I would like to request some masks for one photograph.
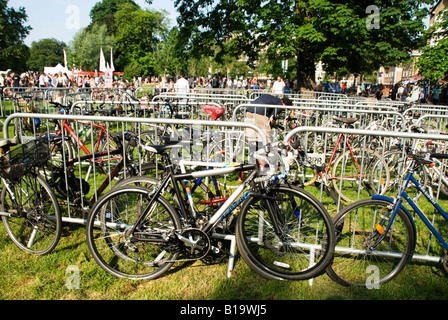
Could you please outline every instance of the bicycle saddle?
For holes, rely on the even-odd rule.
[[[212,116],[211,120],[216,120],[220,118],[224,114],[225,110],[224,108],[210,105],[206,105],[202,106],[202,108],[206,113]]]
[[[145,144],[144,149],[150,152],[153,152],[157,154],[161,154],[165,152],[167,150],[177,148],[181,148],[186,146],[190,146],[190,142],[189,142],[179,141],[181,142],[171,144],[159,145],[146,145]]]
[[[18,139],[14,138],[11,138],[7,139],[0,139],[0,148],[9,147],[14,146],[20,143]]]
[[[191,146],[193,142],[192,141],[191,139],[186,140],[182,140],[181,138],[177,139],[164,136],[163,137],[162,135],[161,140],[164,144],[160,145],[150,145],[146,144],[144,147],[145,150],[159,154],[163,153],[167,150],[177,148],[182,148],[187,146]]]
[[[59,143],[63,141],[67,141],[71,139],[70,136],[66,135],[62,136],[62,135],[49,134],[45,134],[38,139],[40,141],[50,141],[53,143]]]
[[[338,117],[334,117],[334,120],[345,123],[346,124],[352,124],[356,122],[357,120],[358,122],[358,118],[348,118]]]

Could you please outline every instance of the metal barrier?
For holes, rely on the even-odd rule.
[[[406,144],[405,140],[420,140],[436,142],[437,141],[442,141],[446,144],[448,140],[448,135],[432,133],[421,134],[423,133],[398,132],[382,131],[373,131],[358,129],[325,128],[313,127],[300,127],[292,130],[285,135],[283,142],[285,144],[296,136],[302,137],[307,134],[311,133],[334,134],[359,135],[381,137],[387,137],[401,140],[401,144],[405,145]],[[444,256],[436,256],[432,253],[441,251],[444,248],[437,242],[432,242],[431,234],[425,233],[418,236],[420,247],[415,249],[417,250],[412,259],[433,262],[442,262]],[[440,168],[441,172],[445,171],[448,165],[444,162]],[[434,194],[436,194],[436,199],[437,201],[440,194],[440,190],[434,190]],[[437,218],[437,214],[433,212],[433,216],[430,220],[434,222]],[[417,122],[421,122],[425,118],[432,117],[428,115],[423,117]],[[421,230],[427,231],[426,227]],[[416,232],[419,232],[418,227]],[[442,118],[448,118],[446,116]]]
[[[88,109],[92,106],[103,104],[109,106],[120,105],[125,111],[124,116],[120,117],[51,114],[35,113],[16,113],[9,116],[5,121],[3,132],[4,137],[9,137],[10,125],[22,119],[38,118],[48,123],[52,121],[70,121],[74,124],[73,129],[76,135],[83,131],[93,130],[93,123],[102,124],[106,132],[123,132],[133,130],[139,135],[147,137],[150,143],[160,142],[160,136],[167,126],[173,128],[182,127],[202,145],[202,138],[210,138],[209,133],[203,134],[211,129],[218,133],[220,142],[227,148],[228,141],[245,141],[244,130],[249,129],[256,131],[262,138],[262,144],[266,144],[267,138],[263,130],[254,125],[244,122],[244,115],[246,106],[267,107],[266,105],[240,104],[235,106],[231,103],[222,105],[227,109],[225,121],[216,121],[204,120],[209,116],[200,109],[204,97],[197,96],[197,101],[183,101],[184,97],[171,95],[170,100],[176,100],[177,105],[183,107],[178,111],[185,119],[176,119],[169,116],[168,103],[164,100],[142,102],[136,101],[121,101],[87,100],[74,102],[72,107],[78,108],[81,114],[83,109]],[[280,132],[280,139],[286,144],[297,135],[306,140],[304,136],[314,133],[321,133],[324,140],[331,140],[335,136],[339,134],[389,138],[389,142],[398,140],[403,144],[408,141],[423,140],[448,141],[448,135],[441,135],[443,131],[447,116],[431,114],[435,110],[439,113],[438,108],[420,108],[422,116],[418,119],[405,115],[413,115],[412,110],[404,114],[397,111],[395,106],[378,104],[354,105],[343,102],[311,100],[303,101],[296,100],[297,104],[286,108],[282,106],[268,106],[268,107],[285,109],[287,114],[295,114],[298,127]],[[426,122],[430,119],[438,124],[435,132],[424,134],[408,132],[410,118],[417,125]],[[353,124],[354,129],[340,128],[334,127],[334,116],[341,117],[355,117],[359,120]],[[428,244],[426,252],[416,254],[414,258],[431,261],[440,261],[440,257],[432,256],[431,239],[428,239]],[[72,216],[69,208],[68,214],[63,220],[72,223],[86,223],[83,217]],[[83,167],[79,166],[77,170],[78,177],[82,179],[87,173]],[[389,145],[383,144],[377,151],[381,154],[388,150]],[[217,99],[213,102],[207,100],[208,104],[221,105]],[[144,155],[140,153],[136,156],[139,162],[143,159]],[[137,116],[136,110],[142,110],[145,112]],[[93,185],[101,183],[93,177]],[[73,156],[80,157],[79,148]],[[111,166],[112,162],[109,158],[106,166]],[[248,145],[244,142],[243,150],[247,150]],[[51,110],[47,108],[48,112],[57,113],[57,110]],[[92,168],[94,177],[96,177],[95,168]],[[67,199],[68,204],[73,199]],[[374,122],[377,126],[373,127]]]

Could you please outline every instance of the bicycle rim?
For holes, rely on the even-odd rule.
[[[308,193],[300,189],[286,186],[279,186],[271,189],[268,195],[275,212],[271,212],[267,205],[266,200],[261,197],[253,196],[246,200],[237,221],[237,242],[238,248],[245,262],[258,274],[268,279],[297,280],[306,280],[320,275],[331,261],[335,241],[333,224],[329,215],[320,203]],[[277,224],[281,231],[281,235],[276,234],[273,227],[274,220],[278,220]]]
[[[387,165],[382,159],[380,155],[370,149],[360,148],[355,148],[352,155],[350,150],[341,155],[333,164],[332,177],[333,185],[335,189],[345,201],[352,202],[361,199],[370,198],[370,194],[384,194],[389,184],[390,178],[390,174]]]
[[[415,245],[415,232],[412,222],[406,213],[400,208],[389,232],[374,250],[370,247],[377,242],[381,236],[381,230],[386,230],[388,222],[380,227],[378,227],[382,220],[391,210],[392,205],[389,201],[365,199],[349,205],[334,218],[336,233],[336,247],[333,261],[327,270],[327,274],[336,282],[345,286],[360,286],[370,288],[379,288],[380,285],[389,281],[396,277],[410,260],[413,254]]]
[[[56,246],[60,238],[62,225],[62,221],[60,209],[56,198],[52,190],[48,185],[41,177],[29,174],[24,176],[17,181],[9,185],[11,192],[4,186],[1,196],[1,211],[11,213],[10,217],[2,216],[3,223],[8,234],[12,241],[22,250],[38,255],[44,255],[50,253]]]
[[[159,197],[149,215],[144,219],[143,223],[135,228],[136,240],[132,240],[128,237],[128,233],[134,225],[139,216],[143,213],[149,202],[149,189],[133,186],[114,189],[99,200],[90,213],[86,230],[88,247],[96,262],[105,270],[118,278],[141,279],[148,280],[158,278],[171,268],[178,254],[171,251],[164,241],[158,243],[152,240],[168,239],[173,230],[181,230],[181,222],[173,207],[164,198]]]

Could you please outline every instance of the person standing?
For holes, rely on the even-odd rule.
[[[281,77],[279,75],[277,79],[273,84],[272,87],[272,92],[274,95],[283,96],[285,85],[285,84]]]
[[[42,73],[39,77],[39,87],[43,88],[46,87],[47,87],[48,81],[47,75],[44,73]]]
[[[13,72],[11,75],[11,85],[13,88],[17,88],[20,87],[20,82],[21,78],[20,77],[17,73]]]
[[[440,86],[438,85],[432,89],[432,96],[433,104],[436,105],[439,103],[439,98],[441,91]]]
[[[403,89],[400,95],[400,98],[402,102],[405,102],[408,96],[409,92],[409,85],[401,87],[403,88]]]
[[[176,93],[180,94],[184,94],[189,93],[189,88],[190,88],[188,80],[185,77],[185,75],[182,75],[176,82],[174,86]]]
[[[292,106],[292,101],[286,97],[280,98],[272,95],[266,94],[260,96],[251,103],[255,106],[250,106],[246,108],[245,122],[253,124],[261,129],[265,132],[267,139],[268,145],[271,141],[271,126],[273,125],[274,117],[277,114],[282,111],[283,108],[276,108],[256,106],[257,105],[285,106]],[[262,142],[259,134],[252,129],[246,128],[246,137],[249,142],[253,144],[260,143]]]

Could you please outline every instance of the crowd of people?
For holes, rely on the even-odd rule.
[[[105,86],[104,76],[96,75],[69,75],[65,72],[58,72],[53,74],[47,73],[27,72],[19,74],[13,71],[8,73],[0,75],[0,87],[5,88],[24,88],[28,87],[41,88],[53,87],[54,88],[100,88]],[[117,77],[112,85],[117,86],[124,86],[129,83],[121,77]]]
[[[271,79],[260,79],[255,77],[251,78],[243,77],[234,77],[234,78],[216,75],[208,77],[197,77],[191,76],[189,77],[184,75],[178,78],[174,77],[134,77],[133,80],[134,86],[149,85],[154,85],[157,90],[162,91],[172,91],[176,90],[177,83],[187,81],[189,90],[199,87],[202,88],[225,89],[246,90],[266,90],[278,94],[286,92],[292,92],[294,88],[294,82],[287,80],[283,80],[282,77],[278,77],[275,81]]]
[[[130,82],[121,76],[115,76],[109,87],[118,88],[136,88],[144,86],[153,86],[156,92],[179,91],[179,83],[183,83],[183,92],[199,87],[204,88],[246,90],[262,90],[277,95],[295,92],[295,83],[279,76],[276,80],[241,77],[228,77],[215,75],[208,77],[188,77],[184,75],[180,77],[134,77]],[[0,87],[4,95],[8,95],[8,88],[24,88],[28,87],[39,88],[66,88],[70,89],[87,88],[102,88],[107,87],[103,76],[97,75],[79,75],[60,72],[54,74],[33,72],[27,72],[20,74],[13,71],[6,73],[0,74]],[[357,84],[356,95],[373,95],[379,100],[385,97],[396,100],[435,104],[447,103],[448,95],[439,85],[429,88],[416,85],[399,83],[391,88],[374,86],[369,88],[363,84]],[[317,92],[347,93],[350,88],[345,88],[345,82],[341,85],[321,81],[316,87]]]
[[[271,93],[278,94],[282,94],[286,92],[293,92],[294,86],[294,82],[288,80],[284,80],[280,76],[276,80],[268,79],[264,79],[240,77],[231,78],[216,75],[208,77],[189,77],[185,76],[177,77],[134,77],[130,82],[122,77],[115,76],[112,83],[108,87],[121,88],[127,88],[131,87],[136,88],[144,86],[153,86],[157,92],[172,91],[176,91],[178,82],[183,82],[188,83],[188,91],[198,87],[202,88],[206,88],[246,90],[265,90]],[[101,88],[106,87],[104,76],[96,75],[74,75],[63,72],[58,72],[53,74],[33,72],[27,72],[20,74],[13,72],[0,75],[0,86],[4,94],[11,88],[66,88],[70,89],[87,88]]]

